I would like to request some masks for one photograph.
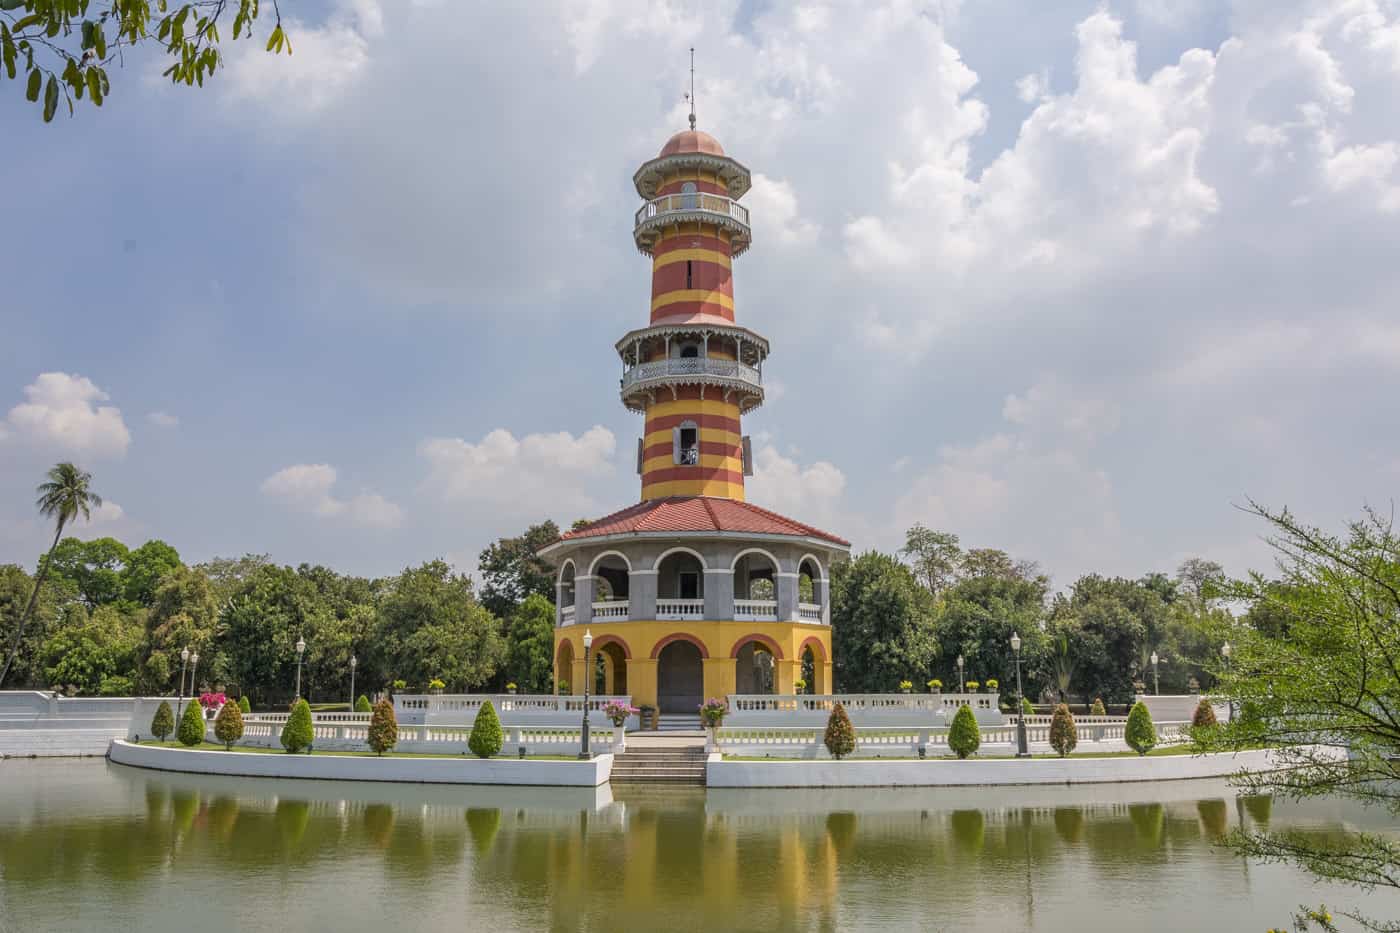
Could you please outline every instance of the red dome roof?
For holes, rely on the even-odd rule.
[[[686,130],[677,133],[670,138],[661,149],[658,158],[681,154],[694,153],[701,153],[719,156],[725,156],[723,148],[715,138],[705,132],[693,130]]]

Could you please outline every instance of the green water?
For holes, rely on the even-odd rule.
[[[1079,788],[660,792],[440,787],[191,777],[125,768],[96,760],[0,761],[0,930],[307,931],[390,930],[827,930],[1260,931],[1286,922],[1299,902],[1360,906],[1373,915],[1400,918],[1400,898],[1313,884],[1292,868],[1244,863],[1213,844],[1220,833],[1235,826],[1299,827],[1326,834],[1340,828],[1400,829],[1377,811],[1240,799],[1216,781]]]

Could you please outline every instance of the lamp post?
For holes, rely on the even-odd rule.
[[[182,713],[184,691],[185,687],[185,680],[188,661],[191,653],[189,647],[187,646],[182,649],[180,655],[182,662],[179,691],[177,702],[176,721],[178,722]]]
[[[1222,644],[1220,651],[1224,662],[1227,675],[1228,675],[1232,653],[1232,648],[1228,641]],[[1233,697],[1228,699],[1227,714],[1227,722],[1233,722]]]
[[[190,655],[190,668],[189,685],[192,702],[195,702],[194,693],[196,678],[196,672],[199,659],[199,653],[195,652]]]
[[[306,648],[306,644],[303,637],[299,637],[295,647],[297,654],[297,669],[296,680],[295,699],[300,699],[301,670],[304,652]]]
[[[1159,677],[1158,670],[1159,656],[1154,649],[1150,657],[1150,661],[1153,669],[1154,679],[1154,695],[1159,695],[1160,691],[1159,686]]]
[[[1013,632],[1010,642],[1015,654],[1017,685],[1017,708],[1018,712],[1017,733],[1017,739],[1018,749],[1016,757],[1021,758],[1030,758],[1024,713],[1024,701],[1022,691],[1021,668],[1021,640],[1018,634]]]
[[[357,664],[357,657],[352,654],[349,663],[350,671],[351,675],[349,704],[351,713],[355,711],[355,706],[356,702],[354,685],[355,675]]]
[[[964,657],[961,653],[957,656],[956,663],[959,671],[960,693],[965,693],[964,666],[965,661]]]
[[[591,685],[590,652],[592,641],[591,630],[586,630],[582,638],[585,651],[584,682],[585,691],[584,695],[581,737],[581,750],[578,757],[582,760],[591,759],[590,740],[589,705],[590,689]]]

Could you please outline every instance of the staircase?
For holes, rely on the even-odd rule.
[[[700,736],[704,734],[698,714],[683,714],[659,714],[657,721],[657,727],[655,731],[662,732],[682,732]]]
[[[610,779],[613,784],[658,784],[704,786],[706,757],[703,745],[650,745],[634,744],[629,737],[629,746],[625,752],[614,759]]]

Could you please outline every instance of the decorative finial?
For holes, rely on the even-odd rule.
[[[690,49],[690,91],[687,97],[690,104],[689,124],[692,131],[696,129],[695,97],[694,80],[694,56],[695,50],[692,46]]]

